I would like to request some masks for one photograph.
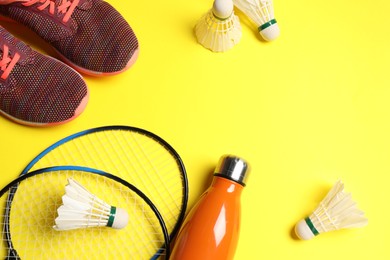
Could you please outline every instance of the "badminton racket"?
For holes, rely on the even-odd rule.
[[[184,165],[178,153],[164,140],[155,134],[140,128],[125,126],[107,126],[87,130],[74,134],[55,143],[46,149],[27,165],[22,174],[35,170],[52,166],[67,165],[75,165],[88,167],[108,172],[125,180],[138,188],[156,205],[164,220],[171,238],[175,236],[183,220],[186,209],[188,197],[188,182]]]
[[[120,178],[106,172],[90,168],[77,166],[60,166],[41,169],[24,174],[10,183],[0,191],[0,204],[8,214],[2,216],[3,227],[2,234],[2,252],[7,254],[6,259],[156,259],[163,255],[165,259],[169,259],[169,235],[162,216],[149,198],[135,186]],[[58,208],[62,203],[61,198],[64,193],[68,178],[74,179],[99,198],[110,204],[124,209],[129,215],[128,225],[122,229],[115,229],[107,227],[93,227],[62,231],[57,231],[53,228]],[[9,196],[16,185],[18,192]],[[6,200],[12,196],[12,203]]]

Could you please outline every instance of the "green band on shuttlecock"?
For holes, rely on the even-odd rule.
[[[308,226],[312,232],[315,236],[319,235],[319,234],[318,230],[314,227],[314,225],[308,216],[306,219],[305,217],[305,221]]]
[[[106,226],[111,227],[112,227],[115,217],[116,211],[116,207],[112,206],[110,210],[110,213],[108,221]]]
[[[258,30],[261,31],[271,26],[272,25],[277,23],[276,19],[273,19],[265,23],[258,27]]]
[[[224,21],[230,18],[231,16],[230,14],[228,17],[224,18],[218,17],[217,14],[216,16],[214,12],[212,12],[213,16],[217,19],[221,21]]]

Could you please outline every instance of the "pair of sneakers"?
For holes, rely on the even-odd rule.
[[[95,76],[115,75],[128,69],[137,59],[139,48],[137,39],[130,26],[114,7],[102,0],[0,0],[0,19],[18,22],[29,28],[50,44],[58,54],[63,62],[37,52],[0,26],[0,113],[16,122],[27,125],[38,126],[56,125],[65,123],[75,118],[85,109],[89,95],[88,89],[80,73]]]

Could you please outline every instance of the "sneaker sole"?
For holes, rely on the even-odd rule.
[[[61,125],[73,120],[79,116],[85,109],[89,99],[89,92],[87,92],[87,94],[83,99],[80,104],[75,111],[74,115],[70,118],[66,120],[52,123],[36,123],[28,121],[25,121],[18,118],[16,118],[8,114],[1,110],[0,109],[0,114],[14,122],[20,124],[28,126],[37,127],[47,127]]]

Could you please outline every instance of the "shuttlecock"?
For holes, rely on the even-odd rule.
[[[276,20],[274,16],[274,9],[272,0],[233,0],[235,6],[239,9],[251,19],[258,26],[258,30],[261,36],[267,41],[271,41],[277,38],[280,34],[280,30]]]
[[[80,184],[69,177],[68,183],[65,187],[65,195],[62,196],[63,205],[58,208],[58,216],[55,220],[55,226],[52,227],[56,230],[67,230],[92,227],[107,226],[117,229],[124,228],[128,222],[128,213],[123,209],[111,206],[91,193]]]
[[[308,217],[298,222],[295,227],[295,231],[298,237],[303,240],[308,240],[319,234],[326,232],[347,228],[360,227],[367,225],[368,221],[364,214],[364,212],[358,209],[356,204],[352,199],[351,194],[344,192],[344,184],[339,180],[332,188],[312,214]]]
[[[195,34],[197,39],[200,44],[214,52],[223,52],[230,49],[240,41],[242,34],[239,19],[234,13],[234,6],[232,0],[215,0],[212,7],[198,22],[195,27]]]

